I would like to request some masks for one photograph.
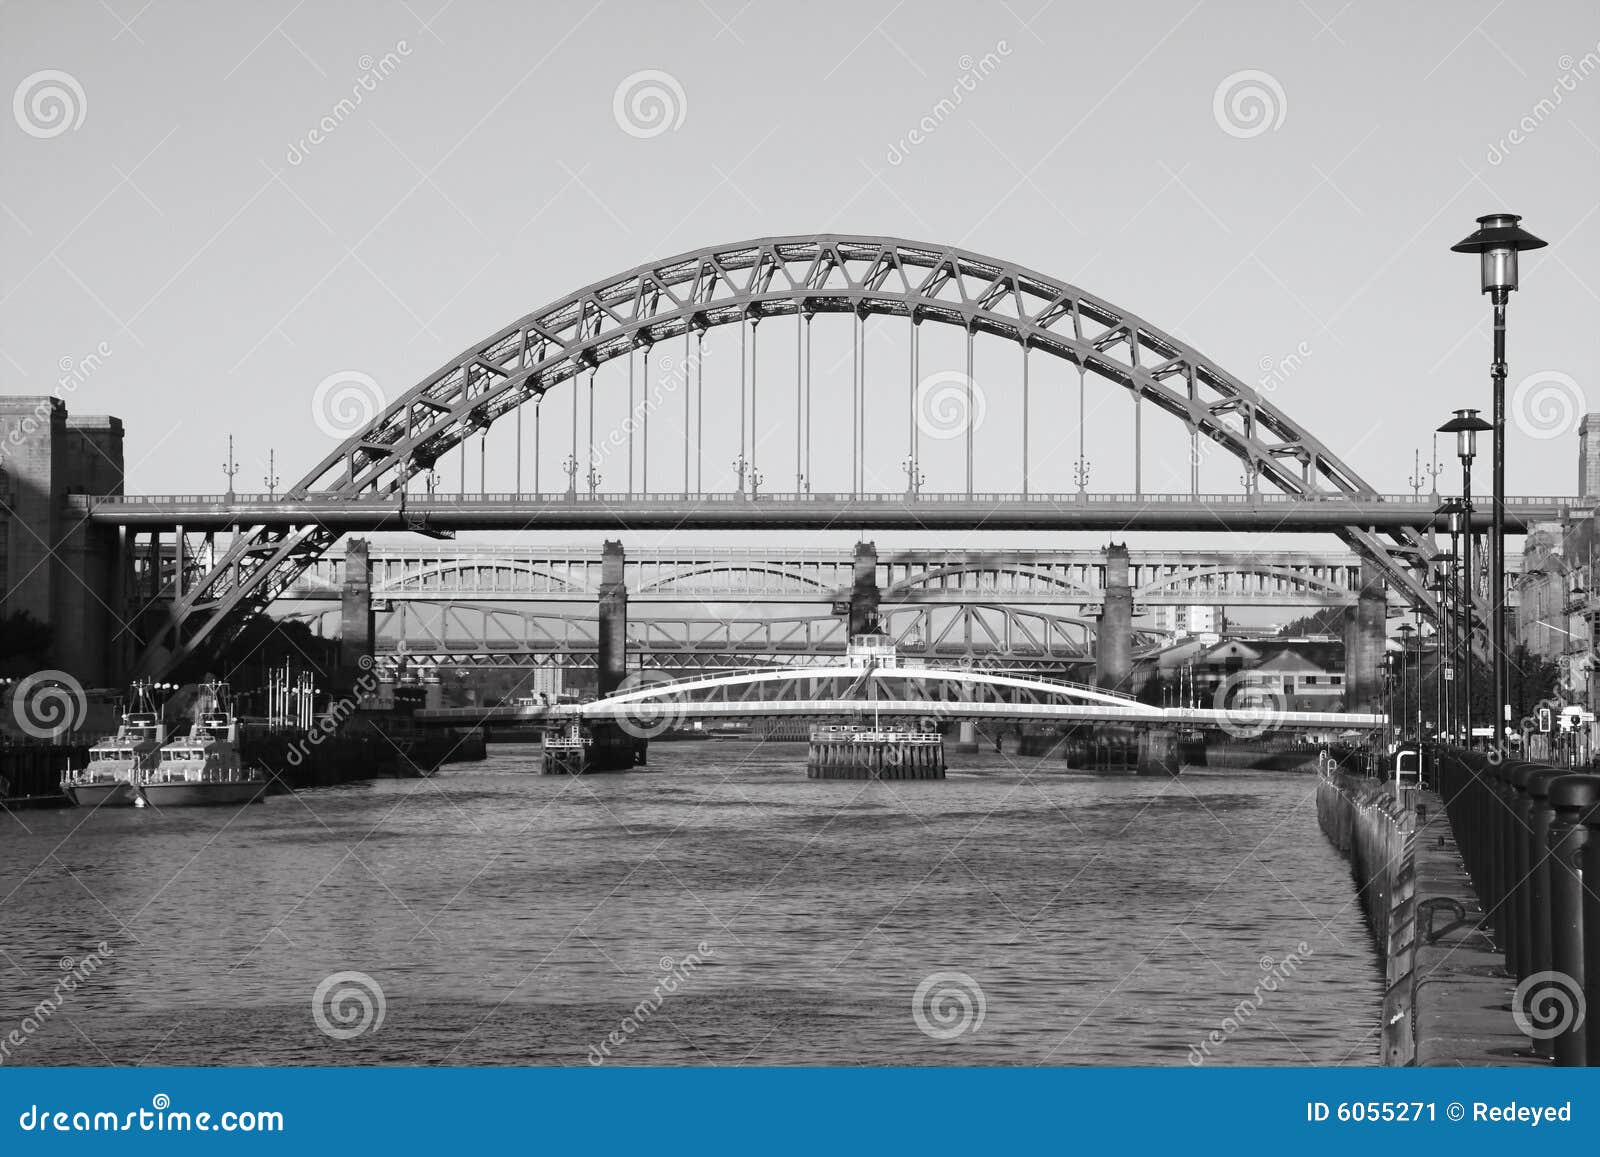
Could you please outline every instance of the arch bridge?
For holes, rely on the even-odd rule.
[[[641,736],[696,719],[883,717],[929,723],[979,720],[1052,723],[1117,723],[1169,728],[1224,727],[1258,734],[1272,729],[1371,730],[1386,726],[1387,717],[1376,714],[1288,711],[1273,703],[1215,708],[1163,708],[1080,684],[1059,680],[981,671],[966,671],[899,662],[885,667],[849,663],[824,667],[744,670],[707,677],[644,679],[591,702],[550,707],[475,707],[436,709],[419,714],[421,721],[434,724],[535,723],[555,724],[568,721],[614,724]]]
[[[602,279],[529,313],[473,345],[389,402],[367,396],[371,416],[280,496],[81,497],[84,518],[137,539],[172,540],[179,556],[170,589],[125,574],[131,602],[151,604],[140,625],[138,668],[161,674],[220,642],[293,587],[346,530],[653,526],[995,528],[1319,529],[1334,532],[1407,602],[1431,610],[1432,500],[1386,497],[1263,393],[1146,319],[1070,284],[1010,262],[947,246],[872,235],[821,234],[760,239],[698,249]],[[1132,480],[1120,493],[1091,493],[1087,427],[1089,383],[1126,398]],[[1063,485],[1028,434],[1042,406],[1077,412],[1076,490]],[[1189,462],[1188,494],[1148,493],[1145,445],[1157,418],[1178,438],[1155,458]],[[1518,526],[1564,500],[1512,502],[1507,513]],[[1201,489],[1222,462],[1240,475],[1237,493]],[[194,552],[187,537],[198,532],[208,543]],[[828,374],[849,360],[848,380]],[[457,476],[457,495],[440,492]]]

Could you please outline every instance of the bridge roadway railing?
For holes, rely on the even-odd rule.
[[[314,493],[297,496],[242,495],[71,496],[68,503],[92,521],[134,527],[324,526],[333,530],[562,529],[670,529],[819,528],[845,524],[874,529],[1149,529],[1321,531],[1353,526],[1385,529],[1443,527],[1445,516],[1436,514],[1434,500],[1402,495],[1172,494],[1111,493],[931,492],[857,493],[584,493],[384,494],[344,497]],[[1512,497],[1505,502],[1508,528],[1520,533],[1532,522],[1558,518],[1564,510],[1593,504],[1571,497]],[[1486,503],[1475,516],[1475,524],[1490,525]]]

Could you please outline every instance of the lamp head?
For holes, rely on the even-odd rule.
[[[1479,227],[1473,234],[1451,247],[1454,252],[1480,254],[1481,289],[1485,293],[1497,292],[1502,294],[1518,289],[1518,252],[1544,247],[1547,243],[1521,228],[1519,214],[1497,213],[1477,218]]]
[[[1463,464],[1469,466],[1476,454],[1476,437],[1478,433],[1492,431],[1493,425],[1479,417],[1479,411],[1475,409],[1459,409],[1454,411],[1455,417],[1438,427],[1438,432],[1455,433],[1457,440],[1457,453]]]

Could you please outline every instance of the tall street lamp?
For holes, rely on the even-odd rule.
[[[1441,745],[1450,731],[1450,704],[1447,692],[1454,689],[1445,685],[1453,679],[1454,651],[1454,628],[1450,601],[1451,583],[1443,568],[1435,573],[1427,589],[1435,595],[1437,609],[1434,622],[1435,658],[1434,682],[1435,686],[1435,741]]]
[[[1505,342],[1506,309],[1510,293],[1518,288],[1518,253],[1544,247],[1547,243],[1519,227],[1520,215],[1500,213],[1478,217],[1478,230],[1452,247],[1452,251],[1480,255],[1481,292],[1490,295],[1493,309],[1492,408],[1494,441],[1491,575],[1492,653],[1496,742],[1503,737],[1507,706],[1507,637],[1504,581],[1505,567],[1505,386],[1507,374]]]
[[[1462,540],[1462,599],[1466,624],[1463,635],[1463,693],[1465,704],[1463,716],[1467,746],[1471,746],[1471,698],[1472,624],[1475,607],[1473,588],[1473,541],[1471,467],[1475,457],[1478,433],[1492,430],[1492,426],[1481,419],[1476,409],[1458,409],[1453,418],[1439,427],[1439,432],[1456,434],[1457,453],[1462,465],[1463,479],[1460,517]]]
[[[1411,624],[1402,622],[1397,628],[1397,632],[1400,636],[1400,651],[1399,655],[1400,671],[1400,738],[1403,743],[1406,739],[1410,718],[1410,694],[1408,670],[1410,646],[1415,629]]]

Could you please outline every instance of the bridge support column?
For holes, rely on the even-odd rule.
[[[1132,673],[1133,607],[1133,593],[1131,584],[1129,554],[1125,544],[1112,544],[1105,549],[1105,598],[1098,625],[1096,647],[1096,683],[1101,689],[1123,692],[1130,690]]]
[[[848,631],[851,638],[877,629],[880,600],[880,590],[877,583],[878,558],[875,543],[871,542],[856,543],[854,560],[853,581],[850,598]]]
[[[965,721],[958,724],[958,740],[952,747],[953,751],[960,753],[975,753],[979,750],[978,735],[976,724],[970,721]]]
[[[360,679],[362,673],[371,670],[373,663],[375,632],[375,622],[371,591],[371,570],[368,539],[350,539],[346,545],[343,582],[340,593],[341,609],[339,659],[339,678],[352,686]]]
[[[625,583],[625,555],[621,541],[607,540],[603,546],[597,609],[597,697],[604,697],[616,692],[626,681],[628,674],[627,636],[627,591]],[[598,723],[593,727],[584,770],[591,772],[620,771],[646,763],[646,740],[629,733],[615,723]]]
[[[1382,572],[1371,561],[1363,560],[1361,567],[1361,586],[1356,606],[1346,625],[1344,674],[1345,690],[1345,709],[1350,712],[1379,713],[1383,710],[1382,664],[1386,641],[1387,593]]]
[[[604,697],[616,691],[627,678],[627,608],[628,598],[624,575],[625,555],[621,541],[607,540],[603,547],[597,614],[598,667],[597,678],[597,696]]]
[[[1181,762],[1178,738],[1174,732],[1166,728],[1148,728],[1138,735],[1136,773],[1141,776],[1177,776],[1181,770]]]
[[[123,633],[123,609],[116,600],[117,530],[64,514],[67,494],[123,494],[123,427],[119,418],[101,416],[72,417],[61,399],[48,395],[0,397],[0,615],[24,613],[51,632],[47,652],[26,657],[39,666],[61,668],[88,687],[103,687],[115,676],[113,639]]]

